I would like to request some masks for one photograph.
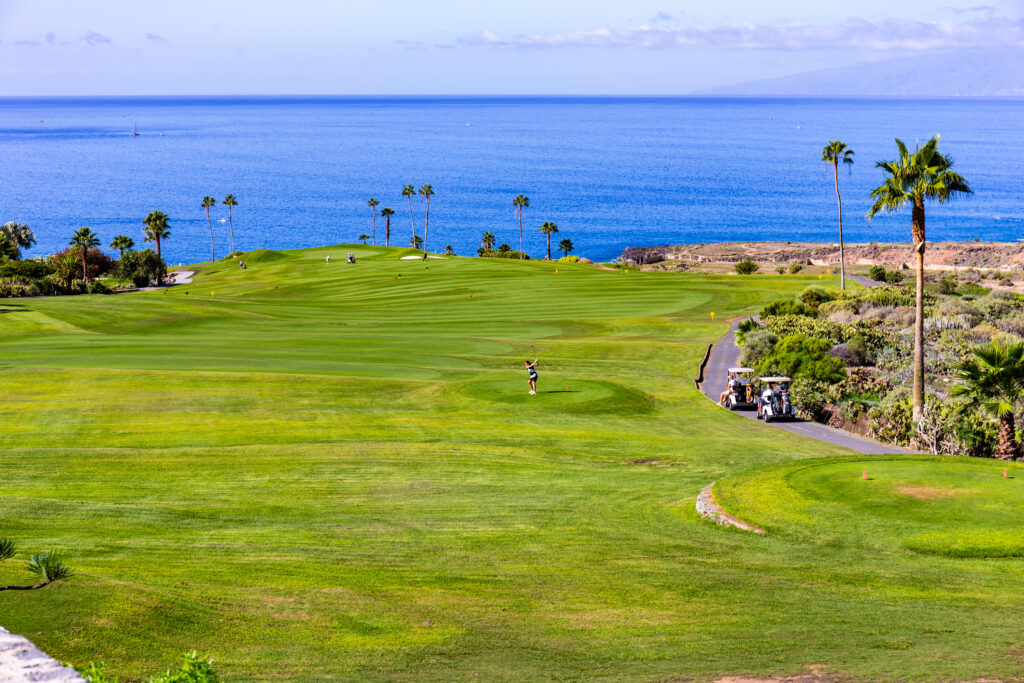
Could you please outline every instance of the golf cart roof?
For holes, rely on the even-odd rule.
[[[737,367],[735,368],[729,368],[727,372],[734,374],[741,374],[739,373],[746,374],[753,373],[755,369],[743,367]]]
[[[783,382],[789,383],[792,381],[791,378],[787,377],[773,376],[775,377],[764,377],[760,378],[759,377],[760,381],[768,383]]]

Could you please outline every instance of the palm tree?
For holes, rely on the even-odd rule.
[[[8,222],[0,227],[0,233],[6,235],[16,251],[15,260],[19,259],[21,254],[21,250],[26,250],[30,248],[35,244],[36,240],[33,232],[29,226],[15,222]]]
[[[390,238],[390,217],[395,213],[390,207],[384,207],[380,213],[381,217],[385,218],[386,222],[385,245],[387,247],[389,246]]]
[[[407,184],[403,189],[401,195],[408,198],[413,239],[416,235],[415,228],[413,211],[410,198],[416,194],[414,187],[410,184]]]
[[[558,227],[556,224],[549,222],[545,222],[539,229],[540,232],[546,235],[547,243],[547,253],[546,260],[551,260],[551,234],[559,232]]]
[[[365,245],[367,240],[371,238],[371,236],[364,233],[360,235],[357,239],[359,240]]]
[[[493,249],[496,242],[496,238],[491,232],[487,231],[483,234],[481,242],[484,248],[489,251]]]
[[[870,194],[875,200],[867,215],[870,220],[880,212],[892,213],[903,208],[908,204],[912,204],[912,233],[917,262],[913,402],[912,416],[915,423],[920,419],[924,403],[924,254],[926,246],[925,219],[925,201],[931,199],[943,203],[958,195],[973,193],[966,179],[952,171],[953,160],[939,152],[937,148],[939,137],[935,136],[911,155],[902,140],[895,140],[900,156],[892,161],[880,161],[875,165],[886,172],[887,176],[882,184]]]
[[[424,238],[423,236],[424,251],[426,248],[429,226],[429,213],[431,197],[435,194],[430,184],[425,184],[420,187],[418,192],[423,198],[426,204]]]
[[[235,245],[233,233],[233,223],[232,208],[238,205],[236,197],[232,194],[228,194],[221,204],[228,206],[229,212],[229,227],[231,243],[231,253],[235,254]]]
[[[374,247],[375,245],[375,223],[377,215],[375,207],[379,205],[379,201],[375,198],[371,197],[368,201],[367,204],[371,211],[372,216],[373,220],[372,227],[372,236]]]
[[[84,282],[89,283],[87,267],[87,258],[88,250],[99,246],[101,243],[97,235],[88,227],[82,227],[75,232],[69,244],[79,250],[82,263]]]
[[[125,251],[134,248],[134,241],[129,237],[123,234],[115,237],[110,244],[110,248],[118,250],[120,253],[120,257],[123,261]]]
[[[571,251],[573,251],[574,247],[573,243],[570,239],[566,238],[561,240],[558,249],[564,252],[564,256],[568,256]]]
[[[956,367],[954,374],[963,383],[952,387],[950,394],[955,397],[965,397],[967,401],[963,407],[978,409],[999,420],[999,440],[995,455],[999,459],[1014,460],[1021,456],[1020,446],[1016,441],[1014,412],[1024,398],[1024,342],[994,341],[973,349],[973,357],[966,359]]]
[[[835,187],[838,204],[839,230],[841,289],[845,291],[845,254],[842,221],[842,205],[838,181],[838,167],[839,163],[852,166],[854,162],[853,157],[855,153],[839,140],[829,142],[822,150],[821,161],[833,164]]]
[[[450,245],[446,245],[444,249],[444,254],[447,256],[455,256],[456,254],[453,247]]]
[[[215,260],[214,245],[214,237],[212,227],[212,222],[210,216],[210,208],[216,204],[216,200],[211,196],[205,196],[202,201],[201,205],[204,209],[209,224],[211,244],[211,261]]]
[[[520,193],[513,199],[513,205],[515,206],[519,221],[520,239],[520,259],[523,255],[523,237],[522,222],[523,212],[529,205],[529,198]]]
[[[149,213],[143,222],[145,226],[144,231],[145,241],[150,242],[155,242],[157,258],[161,260],[161,240],[169,238],[171,235],[169,228],[169,220],[167,215],[160,211],[155,210]],[[157,277],[157,285],[161,284],[162,274],[158,272]]]
[[[423,243],[423,239],[417,235],[414,235],[411,241],[411,246],[417,250],[422,248]]]

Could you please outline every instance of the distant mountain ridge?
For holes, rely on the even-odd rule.
[[[937,54],[933,53],[889,59],[807,72],[788,76],[752,81],[701,91],[693,94],[710,95],[808,96],[890,96],[913,97],[972,96],[1024,96],[1024,50],[965,50]]]

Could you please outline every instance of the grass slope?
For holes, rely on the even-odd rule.
[[[1020,672],[1015,634],[1024,626],[1016,560],[954,560],[890,546],[845,544],[794,533],[761,537],[725,530],[696,518],[693,501],[704,484],[750,468],[846,452],[731,415],[698,396],[691,381],[704,348],[727,330],[723,321],[812,282],[799,276],[708,276],[610,271],[563,264],[476,259],[401,261],[404,250],[345,246],[261,255],[243,272],[233,264],[202,264],[193,284],[155,293],[0,301],[0,459],[0,534],[15,536],[23,548],[63,546],[78,575],[41,591],[6,593],[0,597],[0,623],[73,664],[105,658],[114,674],[141,678],[193,648],[211,654],[231,679],[486,680],[650,680],[738,673],[797,673],[816,663],[847,676],[878,678],[959,678]],[[523,364],[532,342],[542,357],[540,395],[527,398]],[[10,561],[0,568],[0,582],[13,582],[22,571]],[[358,265],[342,263],[347,251],[356,252]]]

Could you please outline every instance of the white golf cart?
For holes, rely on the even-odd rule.
[[[763,419],[766,423],[775,420],[795,420],[795,413],[790,399],[789,388],[792,381],[790,377],[763,377],[758,380],[761,390],[758,400],[758,410],[757,415],[758,419]]]
[[[753,379],[753,368],[737,367],[727,369],[733,377],[734,382],[726,399],[725,405],[729,410],[744,409],[752,409],[757,407],[758,403],[757,391]]]

